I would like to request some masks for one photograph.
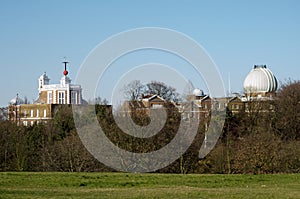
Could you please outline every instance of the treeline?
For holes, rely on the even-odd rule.
[[[265,173],[295,173],[300,172],[300,81],[289,81],[281,86],[278,92],[276,101],[264,102],[264,106],[273,107],[269,111],[265,111],[255,100],[249,104],[247,110],[233,115],[228,109],[222,134],[214,149],[203,159],[198,158],[199,150],[204,139],[206,121],[200,121],[198,132],[192,144],[184,154],[170,165],[157,171],[171,173],[252,173],[256,174]],[[20,126],[8,121],[0,121],[0,171],[6,171],[108,171],[114,170],[100,163],[86,150],[77,134],[73,119],[73,115],[70,106],[63,106],[56,112],[53,120],[46,123],[41,123],[30,126]],[[115,122],[110,106],[96,104],[95,108],[99,123],[109,139],[117,146],[128,151],[144,153],[160,149],[171,141],[177,133],[181,118],[177,109],[170,104],[166,104],[168,118],[158,135],[142,139],[124,134]],[[131,116],[136,124],[146,125],[150,122],[147,115],[133,112]]]
[[[277,94],[276,100],[267,102],[259,103],[254,101],[249,103],[247,111],[241,111],[239,114],[233,115],[228,111],[222,135],[217,145],[211,153],[207,156],[205,160],[200,160],[199,164],[203,166],[198,166],[194,172],[217,173],[252,173],[256,174],[263,173],[296,173],[300,172],[300,81],[289,81],[282,85]],[[272,107],[268,112],[265,107]]]
[[[0,124],[0,170],[3,171],[81,171],[107,171],[107,168],[100,163],[91,156],[82,144],[80,139],[77,135],[72,116],[71,106],[62,106],[56,113],[53,120],[46,123],[35,124],[32,126],[18,126],[14,123],[9,121],[2,121]]]

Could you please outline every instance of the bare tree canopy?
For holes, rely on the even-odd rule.
[[[161,97],[167,101],[172,101],[176,102],[179,101],[179,92],[178,94],[175,87],[169,86],[162,82],[154,81],[150,81],[152,82],[145,84],[147,85],[143,85],[140,80],[134,80],[127,85],[123,87],[124,93],[124,97],[129,100],[136,100],[142,97],[142,95],[157,95]]]
[[[277,120],[275,125],[278,131],[279,133],[280,131],[281,136],[287,139],[300,139],[300,81],[296,81],[288,80],[286,83],[282,84],[282,85],[277,95],[276,106],[277,111],[276,109]]]
[[[140,80],[135,80],[131,82],[128,85],[124,86],[123,91],[124,89],[124,97],[129,100],[132,101],[136,100],[141,97],[141,96],[144,91],[145,86],[142,84]]]
[[[165,83],[156,81],[152,81],[151,83],[146,84],[146,94],[150,94],[153,95],[155,94],[163,98],[167,101],[175,101],[175,102],[179,100],[179,95],[176,91],[176,88],[169,86],[168,87]]]

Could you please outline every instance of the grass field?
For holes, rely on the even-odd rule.
[[[300,198],[300,174],[257,175],[205,175],[193,174],[189,175],[171,174],[141,174],[119,173],[56,173],[4,172],[0,174],[0,198]]]

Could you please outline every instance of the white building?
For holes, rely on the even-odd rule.
[[[49,84],[50,79],[48,77],[45,72],[38,80],[39,82],[39,96],[37,100],[33,103],[40,104],[81,104],[82,102],[82,89],[80,85],[71,84],[71,79],[66,75],[63,76],[60,81],[60,84]]]
[[[22,123],[24,125],[33,124],[36,122],[46,121],[53,118],[54,114],[54,110],[56,106],[60,105],[77,104],[81,104],[85,101],[82,98],[82,90],[81,85],[72,84],[71,80],[68,76],[68,71],[66,70],[66,66],[68,62],[63,62],[65,65],[65,70],[63,72],[63,76],[61,79],[59,84],[50,84],[50,80],[46,73],[42,74],[38,80],[38,87],[39,95],[37,100],[32,104],[24,104],[24,101],[18,96],[10,101],[8,108],[8,114],[9,120],[17,122],[18,124]]]

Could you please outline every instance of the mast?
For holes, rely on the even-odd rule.
[[[64,64],[64,69],[63,73],[66,77],[68,75],[67,66],[67,64],[70,62],[66,61],[66,59],[65,57],[65,61],[61,62]]]

